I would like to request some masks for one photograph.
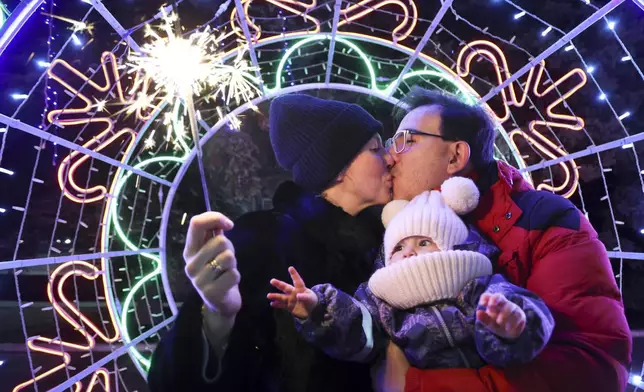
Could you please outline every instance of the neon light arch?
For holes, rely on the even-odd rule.
[[[312,32],[299,32],[261,39],[254,43],[255,48],[282,41],[305,38],[289,50],[288,54],[281,60],[274,87],[266,90],[266,95],[252,102],[256,104],[277,94],[314,89],[326,89],[347,90],[375,96],[394,104],[397,99],[389,97],[395,93],[393,83],[386,86],[377,86],[376,71],[364,53],[353,41],[369,42],[383,45],[409,55],[414,54],[414,49],[401,45],[396,42],[357,33],[337,32],[336,41],[355,50],[367,68],[371,85],[367,88],[335,83],[317,83],[282,88],[280,78],[286,61],[296,49],[310,42],[332,38],[329,34],[312,35]],[[194,158],[194,151],[190,151],[185,141],[180,147],[188,153],[185,157],[157,157],[158,160],[151,159],[132,166],[138,169],[145,169],[148,165],[162,161],[181,165],[179,171],[172,184],[169,196],[165,199],[161,229],[161,250],[160,257],[153,254],[144,253],[140,255],[154,263],[155,268],[134,285],[121,305],[116,298],[113,284],[108,291],[108,298],[114,308],[120,310],[119,324],[125,343],[131,342],[131,338],[127,329],[128,311],[135,301],[137,291],[161,272],[164,288],[173,313],[177,314],[177,308],[171,293],[165,269],[167,240],[166,235],[169,213],[175,193],[188,167]],[[109,192],[101,191],[105,194],[115,196],[108,199],[106,211],[102,221],[104,230],[101,236],[101,252],[108,252],[110,247],[110,229],[118,235],[112,243],[122,244],[128,249],[139,250],[138,246],[128,239],[118,221],[118,196],[132,177],[132,172],[118,170]],[[403,80],[419,76],[427,76],[441,78],[450,82],[468,103],[474,103],[480,97],[470,86],[461,79],[462,75],[453,72],[448,67],[429,56],[420,52],[418,59],[431,68],[430,70],[411,70],[402,76]],[[122,162],[130,161],[134,150],[140,143],[147,127],[151,123],[151,119],[140,116],[141,120],[148,120],[133,142],[133,146],[126,150],[125,156]],[[150,361],[132,347],[130,353],[136,366],[143,374]],[[510,133],[502,132],[503,137],[509,142],[516,159],[518,154],[513,137],[519,135],[526,137],[519,129]],[[556,102],[548,106],[548,114],[561,123],[569,125],[570,120],[551,110],[561,102]],[[209,130],[202,140],[203,145],[228,121],[223,119]],[[105,278],[110,279],[109,259],[102,259],[102,268],[105,272]],[[553,87],[539,92],[535,83],[534,94],[538,96],[545,96]],[[294,0],[275,0],[274,2],[308,5]],[[241,113],[251,105],[243,105],[233,111],[233,114]],[[553,122],[535,122],[534,126],[542,125],[551,126]],[[154,108],[153,118],[159,113],[161,104]],[[574,178],[575,172],[566,172],[566,179]],[[233,55],[245,48],[238,47],[227,55]],[[537,73],[537,81],[543,70],[542,66]],[[572,95],[583,84],[566,95]],[[537,144],[539,139],[533,137],[532,141]],[[492,50],[491,56],[500,56]],[[579,75],[576,69],[570,75]],[[251,0],[241,2],[247,6]],[[92,380],[100,376],[97,371]],[[178,112],[178,104],[172,112]],[[30,347],[36,350],[36,346],[32,343]],[[399,35],[398,41],[406,38]],[[52,116],[53,121],[57,121],[58,117]],[[556,151],[557,146],[548,146]],[[542,145],[548,145],[546,138]],[[388,1],[380,1],[379,6]],[[525,103],[525,95],[520,99]],[[396,0],[390,3],[402,3]]]
[[[282,89],[280,81],[281,73],[288,58],[299,48],[311,42],[331,38],[327,33],[316,36],[309,36],[292,47],[279,62],[275,88],[266,89],[267,95],[253,101],[254,105],[274,95],[291,91],[298,91],[323,88],[351,90],[379,97],[394,104],[398,100],[390,97],[393,83],[381,88],[377,85],[376,74],[367,57],[355,43],[351,42],[350,38],[359,37],[363,40],[374,40],[372,36],[366,39],[363,35],[349,34],[345,37],[336,37],[336,41],[355,50],[367,68],[371,87],[367,88],[342,84],[309,84]],[[119,324],[125,343],[130,342],[130,336],[127,330],[128,311],[134,302],[137,291],[161,272],[165,291],[172,310],[176,313],[176,305],[173,301],[164,267],[165,263],[165,252],[161,252],[161,258],[145,253],[141,255],[151,261],[157,266],[132,287],[121,307],[114,301],[114,307],[120,310]],[[428,56],[420,56],[424,63],[434,69],[408,72],[402,79],[407,79],[417,76],[428,76],[441,78],[450,82],[469,103],[475,103],[478,96],[462,79],[443,64]],[[129,249],[138,250],[137,246],[129,240],[118,222],[117,213],[117,196],[108,201],[108,214],[102,238],[102,251],[107,252],[109,247],[108,234],[112,228],[120,241]],[[131,176],[131,172],[124,173],[119,171],[110,194],[118,196],[124,185]],[[145,374],[150,361],[133,347],[130,354],[140,371]],[[171,191],[172,197],[184,173],[183,169],[187,167],[194,157],[191,153],[186,161],[182,164],[180,172],[175,179]],[[202,143],[206,142],[227,120],[221,120],[202,139]],[[166,160],[162,157],[155,159],[147,160],[134,166],[137,170],[152,163]],[[166,159],[174,164],[183,162],[183,158]],[[401,51],[401,45],[395,45],[389,42],[390,47]],[[165,203],[166,207],[171,205],[173,199],[169,197]],[[245,107],[239,107],[233,114],[242,112]],[[166,227],[168,220],[164,220],[161,227]],[[137,138],[137,143],[141,141],[141,133]],[[111,293],[110,297],[113,302],[115,295]],[[155,113],[159,112],[159,105],[156,106]],[[164,209],[164,217],[170,212]],[[173,113],[178,111],[176,104]],[[55,121],[62,121],[55,118],[51,119]],[[162,243],[166,239],[162,235]],[[164,242],[161,249],[165,248]],[[296,38],[291,36],[287,39]],[[107,275],[109,280],[109,269]]]
[[[41,4],[45,0],[26,0],[17,5],[15,9],[10,14],[4,4],[0,12],[3,14],[2,17],[6,14],[6,18],[0,26],[0,32],[2,33],[0,36],[0,56],[2,54],[22,28]]]

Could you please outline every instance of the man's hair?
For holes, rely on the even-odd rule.
[[[428,90],[414,85],[410,92],[401,99],[394,109],[394,121],[399,125],[405,115],[416,108],[426,106],[439,106],[441,119],[440,134],[446,141],[463,141],[468,143],[470,147],[470,161],[475,168],[481,168],[486,166],[494,160],[495,127],[489,116],[481,106],[471,106],[461,101],[454,96],[434,90]]]

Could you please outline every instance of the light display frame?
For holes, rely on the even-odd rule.
[[[99,102],[75,89],[55,72],[56,67],[64,67],[99,92],[117,90],[116,102],[120,105],[130,104],[138,91],[129,91],[121,86],[121,79],[114,54],[106,51],[100,58],[106,84],[100,86],[63,60],[53,61],[46,74],[86,104],[80,108],[51,110],[46,116],[52,124],[71,127],[94,123],[103,123],[104,129],[82,145],[59,138],[2,114],[0,121],[11,127],[54,142],[71,149],[72,153],[61,161],[58,171],[58,179],[63,196],[74,202],[86,204],[104,201],[106,206],[101,222],[100,253],[28,260],[13,260],[3,264],[1,269],[16,269],[44,264],[60,264],[51,275],[47,292],[55,312],[78,330],[86,341],[85,345],[39,336],[26,342],[29,350],[60,357],[62,364],[16,386],[17,391],[64,369],[72,360],[64,347],[90,351],[96,340],[88,332],[88,328],[106,342],[124,341],[122,347],[67,380],[59,388],[73,387],[82,390],[82,379],[91,376],[85,390],[92,391],[101,376],[108,391],[110,387],[109,375],[104,364],[128,352],[141,374],[145,375],[149,362],[136,348],[136,344],[150,337],[172,322],[178,311],[171,290],[166,266],[167,230],[173,201],[180,184],[196,156],[196,150],[183,140],[178,130],[180,104],[158,101],[132,114],[142,125],[136,130],[122,128],[114,133],[115,124],[108,116],[98,117],[86,115],[93,110],[100,111]],[[591,24],[601,20],[624,0],[613,0],[533,60],[512,74],[504,53],[494,42],[479,40],[466,43],[458,55],[456,71],[422,51],[453,1],[445,0],[417,47],[406,46],[415,27],[418,11],[413,0],[365,0],[343,9],[334,1],[332,32],[321,32],[321,22],[308,13],[318,5],[316,0],[307,3],[293,0],[266,0],[280,8],[313,24],[312,30],[263,37],[261,27],[253,23],[249,13],[253,0],[235,0],[236,7],[230,14],[230,25],[236,35],[246,41],[225,54],[229,59],[248,49],[253,65],[258,66],[257,52],[264,46],[297,40],[281,57],[273,80],[262,79],[260,86],[264,95],[237,107],[210,127],[202,121],[201,126],[206,131],[198,143],[203,146],[236,116],[279,94],[318,89],[342,90],[377,97],[392,104],[397,102],[395,95],[402,81],[422,76],[448,81],[461,98],[471,104],[483,104],[500,125],[510,118],[510,107],[523,107],[529,98],[540,99],[556,90],[560,97],[547,104],[546,118],[533,120],[528,125],[529,132],[516,128],[502,134],[525,176],[531,181],[530,172],[555,165],[559,165],[565,174],[564,184],[537,184],[537,188],[560,193],[567,198],[574,194],[579,180],[579,171],[574,159],[643,140],[643,134],[634,135],[586,150],[569,154],[541,131],[540,127],[578,132],[584,128],[584,119],[563,113],[562,104],[586,85],[593,77],[582,68],[573,68],[544,88],[543,81],[546,70],[545,57],[562,47]],[[169,188],[163,203],[159,247],[146,249],[129,240],[119,221],[119,195],[134,173]],[[84,315],[62,295],[63,284],[72,276],[102,281],[115,336],[104,335],[88,319],[77,325],[69,311],[82,320]],[[133,338],[128,330],[128,314],[138,292],[148,281],[161,276],[167,302],[173,315],[142,334]],[[284,87],[281,81],[285,65],[296,50],[318,41],[329,41],[330,49],[324,81]],[[172,108],[174,129],[180,156],[155,156],[134,164],[134,153],[145,140],[146,132],[170,103]],[[152,271],[139,278],[122,301],[117,297],[108,265],[113,257],[139,255],[157,265]],[[339,29],[389,4],[402,9],[403,21],[393,29],[391,40]],[[369,87],[329,81],[336,47],[349,47],[361,58],[368,75]],[[367,54],[358,46],[362,42],[382,46],[408,56],[408,60],[396,79],[382,86]],[[112,183],[85,188],[73,179],[76,169],[91,157],[117,167]],[[495,68],[498,86],[482,98],[464,79],[470,75],[470,64],[480,57],[486,58]],[[549,159],[539,164],[527,166],[515,141],[516,136],[522,137]],[[99,1],[91,0],[92,5],[135,51],[140,47]],[[175,165],[177,172],[172,182],[147,171],[146,166],[160,163]],[[112,143],[124,139],[128,139],[119,159],[103,155],[102,151]],[[497,113],[486,104],[489,99],[498,95],[503,99],[504,113]],[[643,259],[642,255],[618,251],[609,253],[613,258],[632,257]],[[111,245],[119,240],[127,251],[111,251]],[[575,79],[573,86],[560,93],[558,87]],[[101,268],[83,261],[100,258]],[[417,59],[425,69],[412,69]],[[148,89],[148,81],[133,85]],[[49,348],[45,345],[59,345],[59,350]],[[61,279],[58,274],[70,269]],[[346,16],[362,8],[356,15]],[[0,45],[1,53],[7,45]]]

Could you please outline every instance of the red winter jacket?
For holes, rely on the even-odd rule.
[[[622,391],[626,386],[631,358],[631,337],[620,295],[605,248],[589,222],[571,202],[555,194],[533,190],[516,169],[500,162],[487,173],[481,173],[478,184],[484,191],[479,205],[473,216],[479,229],[495,242],[502,252],[496,264],[497,272],[503,273],[513,283],[537,294],[549,307],[555,319],[556,325],[550,342],[541,354],[529,364],[501,369],[489,366],[477,370],[467,369],[422,370],[410,368],[406,377],[406,392],[492,391],[499,392],[520,391],[551,392]]]

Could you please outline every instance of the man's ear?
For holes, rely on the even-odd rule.
[[[454,175],[461,172],[465,169],[469,162],[471,153],[469,143],[462,141],[455,141],[457,142],[452,142],[449,148],[449,160],[447,168],[448,174]]]

